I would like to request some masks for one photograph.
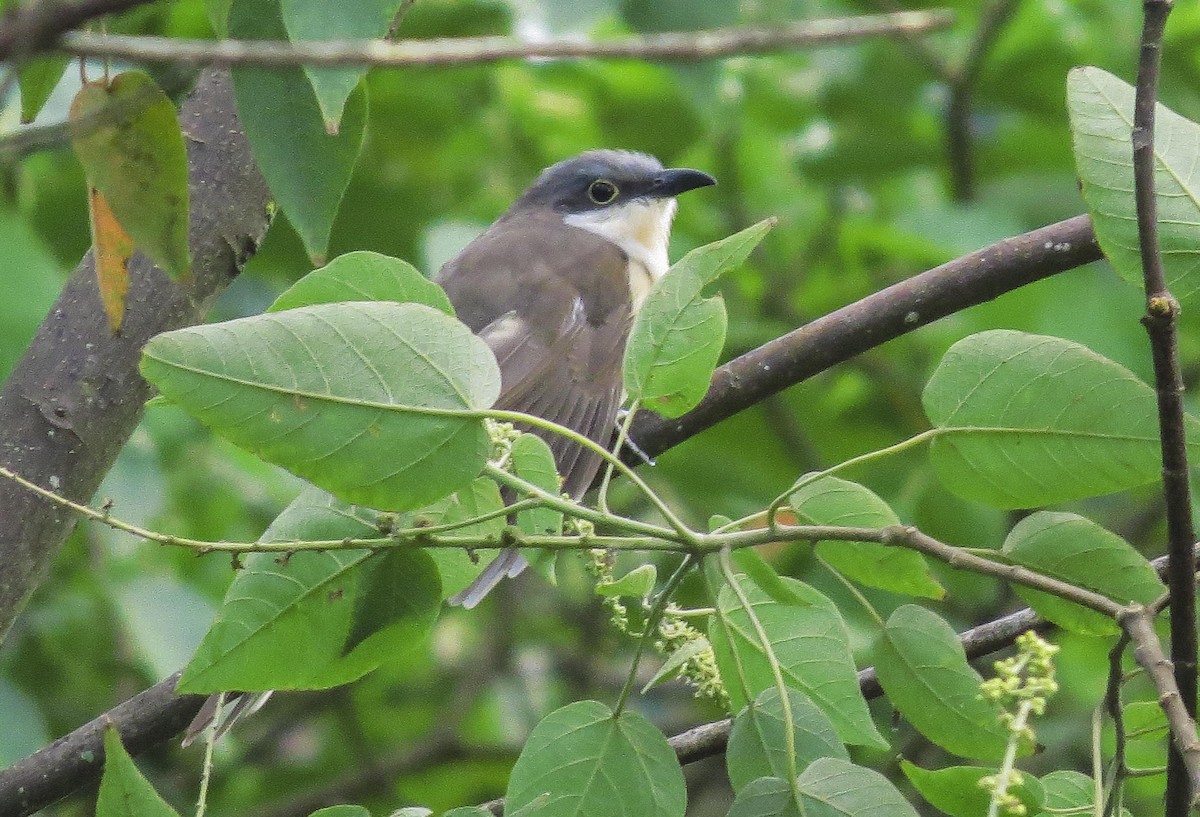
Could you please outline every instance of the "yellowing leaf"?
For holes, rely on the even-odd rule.
[[[133,241],[118,222],[102,193],[93,187],[89,187],[88,195],[89,213],[94,251],[97,284],[111,330],[114,334],[118,332],[122,323],[128,286],[128,263],[134,251]]]
[[[189,273],[187,156],[173,104],[148,76],[139,72],[125,72],[106,85],[102,82],[85,84],[71,104],[70,121],[73,147],[85,170],[90,184],[103,194],[112,213],[139,250],[177,279]]]

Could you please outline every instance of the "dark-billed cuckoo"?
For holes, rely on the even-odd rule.
[[[443,267],[434,279],[444,288],[458,315],[495,353],[503,380],[496,408],[529,413],[566,427],[604,446],[610,442],[622,397],[622,361],[632,319],[655,281],[667,271],[669,235],[679,193],[716,183],[711,176],[693,169],[667,169],[651,155],[597,149],[548,167],[505,214]],[[542,434],[553,452],[566,494],[581,497],[594,478],[602,459],[558,434]],[[517,575],[526,565],[525,558],[512,548],[503,551],[470,586],[449,600],[472,608],[504,577]]]
[[[622,361],[632,319],[652,286],[668,269],[668,242],[678,194],[716,183],[711,176],[693,169],[666,169],[656,158],[633,152],[596,149],[548,167],[509,209],[434,277],[444,288],[458,315],[495,353],[503,380],[496,408],[528,413],[570,428],[604,446],[610,442],[622,396]],[[601,458],[558,435],[545,434],[568,494],[578,498],[588,489],[600,465]],[[527,561],[514,549],[507,549],[488,565],[477,579],[449,602],[473,608],[502,578],[520,573]],[[255,711],[270,693],[242,694],[222,720],[215,740],[242,715]],[[216,696],[208,700],[185,734],[186,746],[217,716]]]

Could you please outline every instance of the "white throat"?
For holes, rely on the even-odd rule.
[[[596,234],[618,246],[629,258],[629,282],[632,306],[634,313],[640,308],[653,284],[666,273],[669,266],[668,249],[670,231],[677,204],[675,198],[642,199],[595,211],[564,215],[564,223]]]

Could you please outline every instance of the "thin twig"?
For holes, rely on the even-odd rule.
[[[1134,184],[1140,253],[1147,301],[1146,313],[1142,320],[1149,336],[1154,369],[1161,444],[1163,484],[1168,530],[1168,550],[1174,565],[1166,580],[1170,591],[1171,651],[1181,704],[1190,718],[1196,715],[1197,671],[1196,585],[1194,572],[1185,562],[1195,538],[1190,492],[1183,409],[1183,379],[1179,360],[1177,330],[1179,304],[1167,288],[1159,245],[1155,191],[1154,123],[1163,34],[1173,0],[1144,0],[1144,18],[1135,97],[1132,137]],[[1166,809],[1167,817],[1183,817],[1193,804],[1198,777],[1184,768],[1188,760],[1177,743],[1168,758]]]
[[[1128,633],[1122,630],[1122,634],[1109,653],[1109,672],[1107,686],[1103,704],[1113,722],[1115,733],[1115,747],[1111,766],[1112,770],[1106,789],[1106,797],[1104,803],[1103,817],[1112,817],[1124,779],[1127,775],[1126,760],[1125,754],[1127,739],[1124,726],[1121,692],[1123,677],[1122,658],[1130,640]]]
[[[1178,755],[1183,782],[1182,791],[1200,792],[1200,743],[1195,722],[1176,682],[1172,663],[1166,656],[1155,632],[1151,615],[1143,606],[1135,604],[1123,609],[1116,619],[1133,644],[1135,660],[1143,667],[1153,682],[1159,694],[1158,702],[1167,718],[1171,734],[1172,756]],[[1198,803],[1196,797],[1190,794],[1181,799],[1179,788],[1173,793],[1168,786],[1167,803],[1180,803],[1185,814]],[[1168,784],[1172,764],[1168,757]]]
[[[976,183],[973,156],[973,137],[971,129],[972,97],[987,56],[1006,23],[1012,16],[1020,0],[994,0],[984,11],[977,29],[960,66],[951,70],[948,78],[949,98],[946,111],[947,161],[950,170],[951,194],[955,201],[974,200]]]
[[[265,40],[186,40],[166,37],[98,35],[74,31],[60,37],[57,49],[76,56],[109,57],[138,62],[162,62],[224,65],[289,66],[301,65],[331,67],[352,66],[392,67],[466,65],[510,60],[584,57],[676,61],[700,61],[738,55],[763,54],[799,48],[850,42],[870,37],[922,33],[948,27],[955,19],[948,10],[902,12],[894,14],[804,21],[769,27],[744,27],[628,36],[599,41],[571,37],[534,43],[507,37],[482,37],[393,42],[386,40],[271,41]]]

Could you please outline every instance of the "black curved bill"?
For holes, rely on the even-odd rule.
[[[685,168],[664,170],[655,177],[649,195],[661,197],[675,196],[691,190],[717,184],[716,180],[708,174],[698,170]]]

